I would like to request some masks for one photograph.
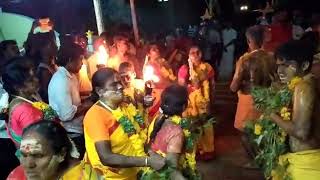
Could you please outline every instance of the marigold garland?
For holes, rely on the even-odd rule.
[[[185,128],[182,128],[186,126],[182,125],[181,126],[182,120],[183,119],[179,116],[173,116],[172,118],[171,116],[171,121],[176,124],[180,126],[183,130],[183,131],[185,138],[185,150],[188,151],[192,151],[195,144],[194,143],[195,139],[192,135],[189,129]],[[185,121],[182,123],[186,123]]]
[[[287,133],[277,125],[271,121],[269,115],[272,113],[279,113],[281,117],[284,121],[290,121],[292,117],[291,109],[289,107],[291,103],[292,99],[293,93],[296,87],[303,79],[299,77],[294,77],[284,88],[278,89],[272,87],[270,88],[253,88],[252,93],[256,108],[265,113],[259,118],[259,120],[255,123],[248,123],[246,127],[246,131],[250,134],[250,137],[260,150],[257,155],[256,158],[257,163],[263,168],[266,179],[273,177],[278,176],[282,174],[283,179],[290,179],[289,175],[285,173],[286,171],[287,164],[279,163],[278,160],[281,155],[287,153],[288,149],[288,145],[285,143],[287,138]]]
[[[302,78],[300,77],[294,77],[288,84],[288,86],[289,90],[294,91],[294,90],[298,83],[299,84],[302,80]]]
[[[290,110],[286,107],[283,107],[280,111],[280,115],[284,121],[290,121],[291,119],[291,114]]]
[[[254,134],[257,135],[261,135],[262,130],[262,126],[260,124],[256,123],[254,129]]]
[[[57,119],[58,117],[58,115],[55,110],[52,109],[52,107],[45,103],[40,101],[36,102],[33,102],[32,105],[34,107],[41,111],[42,111],[43,115],[43,119],[46,120],[52,121]]]
[[[188,119],[182,118],[179,116],[173,116],[170,118],[173,123],[179,125],[183,130],[184,135],[185,139],[185,144],[183,153],[180,158],[179,163],[182,167],[184,169],[182,170],[184,175],[185,176],[192,180],[197,180],[201,179],[200,175],[198,173],[196,167],[196,136],[191,133],[189,129],[190,128],[190,124]],[[165,180],[170,179],[170,175],[171,173],[175,168],[168,166],[157,172],[149,168],[145,170],[144,170],[143,174],[140,180],[146,180],[161,179]],[[166,154],[159,150],[156,153],[166,158]]]
[[[144,135],[144,130],[140,129],[139,125],[140,125],[141,121],[141,120],[140,116],[137,116],[138,112],[134,105],[130,104],[126,106],[121,106],[116,109],[117,110],[112,110],[112,109],[102,102],[100,100],[100,103],[110,111],[115,118],[118,123],[120,124],[124,131],[128,136],[130,141],[134,148],[136,152],[135,151],[136,156],[144,156],[146,155],[144,151],[144,144],[146,140],[146,135]],[[139,126],[135,126],[134,122],[132,121],[135,121],[138,125]]]

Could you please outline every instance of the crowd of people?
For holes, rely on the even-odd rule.
[[[214,156],[214,127],[213,108],[216,80],[231,80],[230,90],[238,94],[238,103],[234,126],[241,132],[244,147],[252,157],[256,156],[257,150],[244,128],[249,121],[257,121],[263,113],[256,108],[252,88],[259,87],[284,86],[298,77],[302,79],[293,87],[290,108],[292,112],[289,121],[285,121],[282,116],[275,112],[269,114],[271,121],[283,129],[288,136],[291,153],[285,154],[289,162],[288,169],[293,179],[316,179],[320,177],[319,141],[318,92],[320,86],[317,55],[320,33],[320,16],[314,16],[310,31],[297,34],[289,21],[287,11],[281,10],[276,12],[270,25],[255,25],[247,28],[245,35],[249,49],[235,62],[235,54],[239,34],[232,27],[231,21],[225,21],[222,28],[215,22],[205,22],[198,34],[190,30],[188,35],[178,30],[176,34],[170,34],[164,39],[136,45],[130,41],[131,36],[123,32],[112,36],[105,32],[96,38],[92,45],[90,32],[87,39],[81,36],[64,35],[58,41],[52,23],[48,23],[51,28],[42,31],[35,20],[24,46],[24,54],[20,53],[16,40],[5,40],[0,43],[1,87],[1,119],[0,126],[1,164],[7,164],[1,171],[1,178],[14,179],[39,179],[43,180],[58,179],[160,179],[201,179],[201,175],[195,166],[198,160],[211,160]],[[93,45],[93,52],[87,47]]]

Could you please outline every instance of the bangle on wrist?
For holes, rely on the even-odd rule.
[[[145,165],[147,168],[148,164],[148,157],[146,157],[145,160]]]

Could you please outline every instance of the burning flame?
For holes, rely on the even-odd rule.
[[[80,72],[87,73],[87,68],[86,64],[82,64],[80,71]]]
[[[154,70],[152,66],[149,65],[145,66],[145,67],[143,75],[144,82],[151,81],[155,82],[159,82],[160,81],[159,77],[154,74]]]
[[[100,45],[98,49],[98,64],[107,65],[107,62],[109,58],[109,55],[106,49],[103,45]]]
[[[79,74],[80,74],[80,78],[82,79],[86,79],[88,76],[87,72],[88,74],[88,72],[86,64],[83,64],[81,67]]]
[[[145,82],[141,79],[135,79],[134,83],[134,87],[139,90],[143,92],[145,88]]]

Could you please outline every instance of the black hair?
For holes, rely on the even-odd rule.
[[[6,91],[11,95],[18,95],[18,90],[24,88],[25,84],[26,81],[30,80],[30,71],[34,69],[34,67],[31,59],[26,57],[18,57],[14,58],[4,67],[2,75],[3,86]]]
[[[300,67],[302,66],[304,62],[309,62],[309,66],[307,70],[307,73],[311,69],[313,61],[314,48],[312,44],[307,41],[299,40],[292,40],[282,45],[277,49],[275,53],[275,57],[276,59],[280,59],[286,61],[293,61],[297,62],[298,66]]]
[[[320,41],[320,40],[319,36],[317,32],[309,31],[311,32],[306,32],[301,38],[300,40],[304,42],[305,43],[310,44],[310,45],[312,48],[314,52],[314,54],[316,54],[318,49],[317,50],[318,46],[318,45]]]
[[[311,27],[315,28],[316,26],[320,25],[320,14],[314,14],[311,19],[310,22]]]
[[[116,44],[121,41],[128,41],[129,43],[129,40],[127,36],[123,34],[120,33],[120,34],[114,36],[113,41],[114,44]]]
[[[85,54],[85,52],[83,48],[79,45],[74,43],[67,43],[60,47],[58,54],[58,57],[56,63],[59,66],[63,66],[63,67],[67,66],[67,64],[73,61],[78,60],[78,59],[80,56]]]
[[[65,168],[67,168],[70,162],[71,157],[72,145],[71,141],[68,136],[67,132],[64,128],[60,123],[54,121],[40,120],[30,125],[23,130],[23,132],[22,136],[23,136],[29,133],[34,132],[38,133],[41,136],[47,141],[50,147],[55,155],[60,153],[64,151],[66,152],[66,156],[64,161],[60,164],[60,169]]]
[[[133,64],[130,62],[124,62],[120,64],[119,68],[119,72],[122,72],[129,68],[134,68]]]
[[[49,31],[51,32],[33,34],[31,35],[30,36],[27,43],[28,43],[28,48],[30,48],[28,51],[28,55],[32,57],[36,60],[35,64],[38,65],[42,59],[42,55],[41,53],[44,47],[48,46],[46,45],[51,45],[52,55],[55,56],[56,56],[57,52],[57,49],[54,31]]]
[[[1,41],[0,44],[0,56],[2,56],[4,51],[6,51],[9,45],[17,45],[17,42],[14,40],[3,40],[5,41]]]
[[[184,104],[185,106],[188,102],[188,92],[186,88],[186,87],[179,85],[175,84],[166,88],[161,95],[161,109],[162,109],[164,114],[170,116],[176,115],[180,115],[183,113],[184,109]]]
[[[147,54],[149,54],[149,53],[153,47],[159,48],[158,49],[160,52],[160,45],[159,44],[155,42],[150,42],[152,43],[148,44],[147,49]]]
[[[25,42],[27,46],[26,47],[28,51],[27,50],[29,56],[34,56],[34,54],[38,52],[44,45],[51,43],[55,43],[56,41],[56,39],[54,31],[48,31],[50,32],[43,33],[29,34],[27,39],[26,42]]]
[[[157,134],[160,130],[162,126],[165,121],[169,116],[180,115],[183,113],[184,109],[188,102],[188,92],[186,87],[179,85],[175,84],[168,87],[162,92],[161,97],[161,104],[160,106],[163,112],[163,116],[161,116],[157,119],[155,123],[154,128],[150,136],[150,142],[151,144],[154,140]]]
[[[246,34],[247,38],[250,37],[251,37],[256,45],[261,48],[263,44],[265,35],[265,27],[264,27],[260,25],[254,25],[256,26],[252,26],[247,29]]]
[[[69,45],[70,44],[74,43],[75,39],[75,37],[73,35],[69,34],[63,34],[65,35],[60,35],[59,38],[60,38],[60,42],[61,46],[65,47]]]
[[[118,72],[111,68],[101,68],[93,74],[92,81],[92,87],[93,89],[91,97],[92,102],[93,101],[98,101],[99,97],[97,93],[96,92],[96,88],[103,88],[106,82],[107,81],[114,77],[114,75]]]
[[[188,51],[188,55],[189,53],[192,48],[197,48],[201,53],[202,51],[202,50],[198,44],[191,44],[193,45],[189,46]]]

